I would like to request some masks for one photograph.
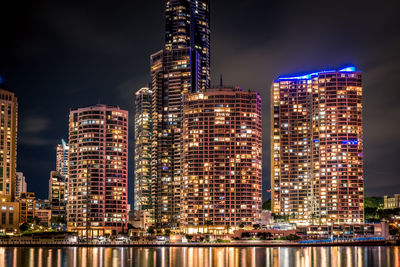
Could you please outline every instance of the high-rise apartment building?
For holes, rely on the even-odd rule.
[[[119,108],[105,105],[97,105],[88,107],[70,110],[69,125],[69,169],[67,214],[68,230],[75,231],[84,236],[96,236],[104,234],[115,234],[127,230],[127,225],[128,155],[128,112]]]
[[[153,132],[152,125],[152,100],[153,92],[148,88],[141,88],[135,95],[135,171],[135,183],[134,181],[135,189],[134,210],[141,211],[145,211],[154,219],[154,210],[152,190],[151,160],[152,136]]]
[[[0,80],[0,142],[0,203],[1,207],[0,212],[0,230],[4,232],[13,232],[18,228],[19,216],[19,203],[15,202],[16,188],[16,167],[17,145],[17,120],[18,106],[17,99],[13,93],[7,90],[2,85]]]
[[[180,219],[181,158],[182,148],[181,130],[183,105],[183,96],[188,93],[206,89],[210,84],[210,28],[209,21],[210,15],[209,0],[166,0],[165,5],[165,45],[163,50],[151,55],[151,85],[152,97],[150,122],[152,126],[151,143],[151,157],[152,203],[151,214],[154,214],[154,219],[157,227],[172,228],[178,227]],[[142,196],[148,194],[147,186],[141,188],[138,178],[135,183],[136,203],[140,203]],[[143,162],[138,154],[135,165],[139,170]],[[135,136],[146,136],[147,133],[139,133],[143,129],[138,129]],[[141,142],[137,142],[138,146],[134,149],[139,152],[143,146]],[[140,209],[139,205],[135,206],[135,210],[146,209],[144,205]],[[135,119],[140,120],[140,116]]]
[[[7,90],[0,88],[0,103],[1,107],[0,114],[0,182],[0,200],[3,202],[10,202],[14,200],[15,192],[16,167],[17,129],[17,110],[18,108],[17,99],[13,93]]]
[[[361,73],[352,66],[341,70],[323,71],[299,76],[281,77],[272,84],[271,95],[271,177],[272,211],[277,214],[286,215],[290,221],[303,224],[363,223],[364,219],[363,201],[364,197],[363,162],[362,89]]]
[[[153,92],[152,111],[153,130],[152,141],[152,159],[151,163],[153,186],[153,191],[155,222],[158,227],[176,228],[179,224],[180,215],[181,159],[182,147],[181,130],[183,105],[183,95],[208,88],[210,84],[210,49],[209,0],[166,0],[165,5],[165,48],[151,56],[151,88]]]
[[[49,195],[48,199],[50,204],[51,216],[51,217],[55,218],[59,217],[60,218],[65,218],[66,216],[66,210],[65,191],[66,189],[65,182],[62,175],[57,171],[51,171],[50,173],[49,186]]]
[[[259,222],[262,202],[262,119],[261,98],[257,92],[243,91],[239,88],[225,88],[221,87],[198,93],[192,93],[184,96],[183,124],[182,177],[181,200],[181,229],[187,233],[206,233],[221,234],[236,228],[241,225],[250,226]]]
[[[158,227],[169,227],[176,228],[179,223],[180,181],[181,183],[181,164],[180,160],[181,150],[181,129],[183,105],[182,99],[183,95],[189,93],[193,87],[192,82],[199,80],[191,73],[196,65],[196,60],[192,59],[192,52],[191,48],[176,49],[163,51],[151,56],[152,88],[153,92],[152,113],[153,132],[152,139],[152,174],[154,193],[154,200],[155,220]]]
[[[210,85],[210,0],[165,0],[165,46],[166,50],[185,48],[189,47],[196,51],[199,55],[200,66],[199,87],[198,89],[207,89]]]
[[[25,177],[23,173],[21,172],[16,172],[15,189],[15,199],[18,200],[22,192],[27,192],[27,185]]]

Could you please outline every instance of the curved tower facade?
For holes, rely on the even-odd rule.
[[[88,107],[71,110],[69,120],[69,160],[68,199],[67,208],[68,230],[77,232],[83,236],[96,236],[106,234],[117,234],[127,229],[128,150],[128,112],[117,107],[102,105]]]
[[[300,76],[288,77],[281,77],[273,83],[271,94],[272,120],[271,129],[271,174],[272,212],[288,216],[289,220],[301,224],[329,224],[364,223],[363,135],[362,114],[362,87],[361,72],[352,67],[340,70],[323,71]]]

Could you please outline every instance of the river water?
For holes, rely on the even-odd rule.
[[[256,248],[252,247],[244,248],[235,248],[231,247],[221,248],[202,248],[196,247],[180,248],[174,247],[144,248],[105,248],[101,247],[89,248],[78,247],[62,248],[9,248],[0,247],[0,267],[5,266],[102,266],[162,266],[192,267],[247,266],[251,267],[258,266],[322,266],[388,266],[399,267],[400,250],[398,246],[386,247],[374,247],[292,247]]]

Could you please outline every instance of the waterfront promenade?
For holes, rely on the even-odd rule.
[[[170,243],[154,242],[125,242],[127,243],[120,242],[100,243],[55,241],[49,242],[41,240],[23,240],[25,241],[9,240],[5,241],[1,239],[0,243],[0,247],[304,247],[343,246],[381,246],[400,245],[399,240],[360,241],[339,241],[329,242],[311,243],[305,244],[295,241],[236,241],[224,243],[208,242],[207,243],[201,242]]]

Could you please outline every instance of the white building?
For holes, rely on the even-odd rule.
[[[15,189],[15,199],[19,199],[22,192],[27,192],[27,184],[25,178],[25,177],[22,172],[16,172],[16,177],[15,182],[16,180]]]

